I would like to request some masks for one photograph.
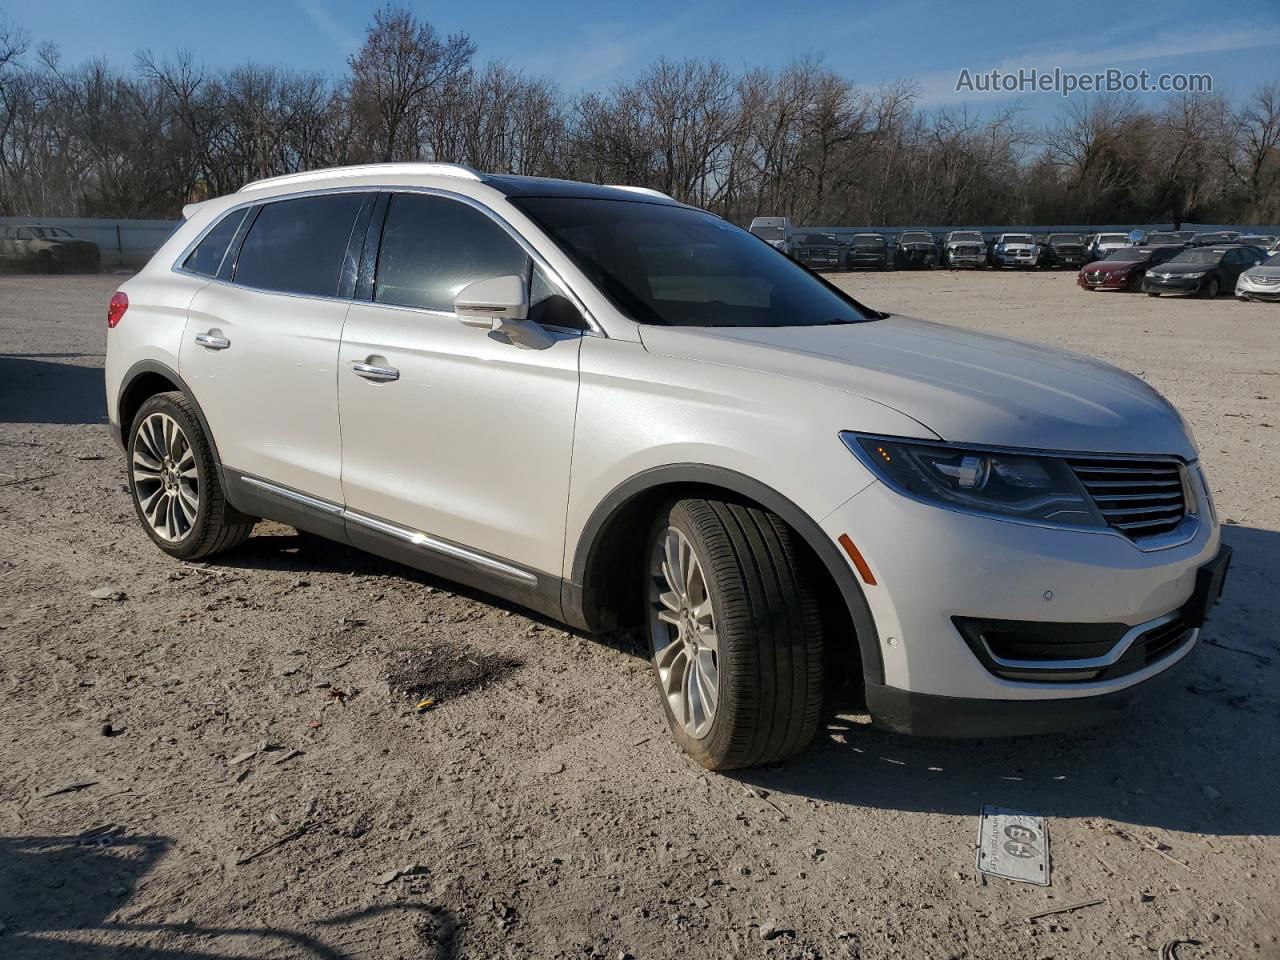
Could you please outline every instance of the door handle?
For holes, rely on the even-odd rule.
[[[204,333],[195,335],[194,340],[196,343],[208,349],[215,350],[227,349],[231,345],[229,340],[225,338],[211,334]]]
[[[358,361],[350,363],[352,370],[356,375],[373,382],[391,382],[399,379],[399,372],[396,368],[377,366]]]

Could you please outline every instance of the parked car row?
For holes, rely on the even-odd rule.
[[[1173,244],[1130,246],[1114,249],[1103,258],[1085,265],[1079,272],[1077,280],[1079,286],[1087,290],[1103,289],[1141,291],[1154,298],[1165,295],[1218,297],[1222,291],[1233,291],[1238,299],[1280,300],[1280,252],[1270,254],[1260,247],[1236,243],[1187,247]]]
[[[946,268],[1078,269],[1103,260],[1118,251],[1136,248],[1147,250],[1158,247],[1178,250],[1233,244],[1280,252],[1280,238],[1234,231],[1160,231],[1102,232],[1093,234],[1006,232],[989,238],[977,230],[955,230],[940,236],[926,229],[907,229],[896,233],[868,232],[842,236],[831,232],[801,232],[793,230],[785,217],[754,218],[750,231],[812,269],[823,270]],[[1145,255],[1126,258],[1130,266],[1142,262]]]

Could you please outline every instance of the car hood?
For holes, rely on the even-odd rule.
[[[1152,272],[1166,273],[1175,275],[1207,272],[1215,269],[1220,265],[1216,263],[1178,263],[1166,262],[1152,269]]]
[[[881,320],[857,324],[766,328],[641,327],[645,348],[656,354],[745,368],[825,385],[886,405],[920,422],[946,441],[1084,452],[1171,454],[1193,460],[1196,450],[1180,417],[1156,391],[1132,375],[1096,359],[1050,347],[895,315]],[[848,423],[847,429],[867,429],[866,424]]]
[[[1252,278],[1266,277],[1271,278],[1280,278],[1280,266],[1255,266],[1246,271],[1246,275]]]
[[[1106,272],[1123,272],[1138,267],[1146,268],[1148,265],[1146,261],[1125,261],[1097,260],[1088,263],[1082,268],[1087,272],[1101,271]]]

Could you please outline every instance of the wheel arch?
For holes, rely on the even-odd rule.
[[[616,546],[643,536],[659,503],[684,496],[731,497],[749,500],[778,515],[795,532],[825,570],[837,590],[853,626],[864,678],[869,683],[883,683],[883,660],[874,621],[861,586],[838,545],[827,536],[816,521],[784,495],[756,479],[726,468],[690,463],[653,467],[619,484],[595,507],[575,543],[569,577],[564,582],[563,606],[566,618],[577,626],[593,631],[617,625],[619,577],[633,571]]]
[[[221,470],[221,461],[216,442],[200,404],[184,380],[169,365],[153,360],[144,360],[136,363],[126,372],[118,395],[117,410],[121,445],[127,449],[129,434],[136,414],[146,400],[159,393],[174,391],[182,393],[190,403],[213,453],[215,463]]]

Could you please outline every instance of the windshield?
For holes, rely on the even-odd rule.
[[[1229,233],[1207,233],[1196,235],[1194,242],[1201,244],[1208,244],[1230,242],[1234,235]]]
[[[813,234],[803,235],[800,242],[805,245],[838,245],[838,239],[833,235]]]
[[[1008,244],[1033,244],[1034,242],[1031,235],[1021,234],[1006,234],[1003,239],[1003,243]]]
[[[861,235],[853,237],[853,246],[864,248],[879,248],[885,245],[884,237]]]
[[[1225,251],[1201,248],[1185,250],[1167,262],[1171,264],[1216,264],[1222,257]]]
[[[1060,234],[1053,234],[1048,237],[1048,242],[1052,244],[1083,244],[1083,239],[1080,235]]]
[[[1103,244],[1111,244],[1118,243],[1128,245],[1129,239],[1125,234],[1101,234],[1098,239],[1098,243]]]
[[[914,232],[912,233],[904,233],[900,235],[899,243],[933,243],[933,238],[930,234],[923,232]]]
[[[739,228],[701,210],[663,204],[588,198],[530,197],[511,200],[539,225],[617,308],[639,323],[681,326],[781,327],[851,323],[874,319],[833,286]]]
[[[1154,243],[1180,243],[1182,239],[1181,235],[1174,233],[1152,233],[1149,238],[1149,242]]]
[[[777,225],[759,225],[751,227],[750,232],[763,239],[769,241],[782,240],[785,236],[783,228]]]
[[[1107,261],[1135,261],[1147,259],[1151,256],[1151,251],[1147,249],[1132,247],[1127,247],[1110,251],[1103,259]]]
[[[37,237],[48,239],[57,238],[69,238],[71,235],[61,228],[51,227],[33,227],[33,231]]]
[[[978,232],[956,232],[951,234],[951,240],[954,242],[982,242],[982,235]]]

